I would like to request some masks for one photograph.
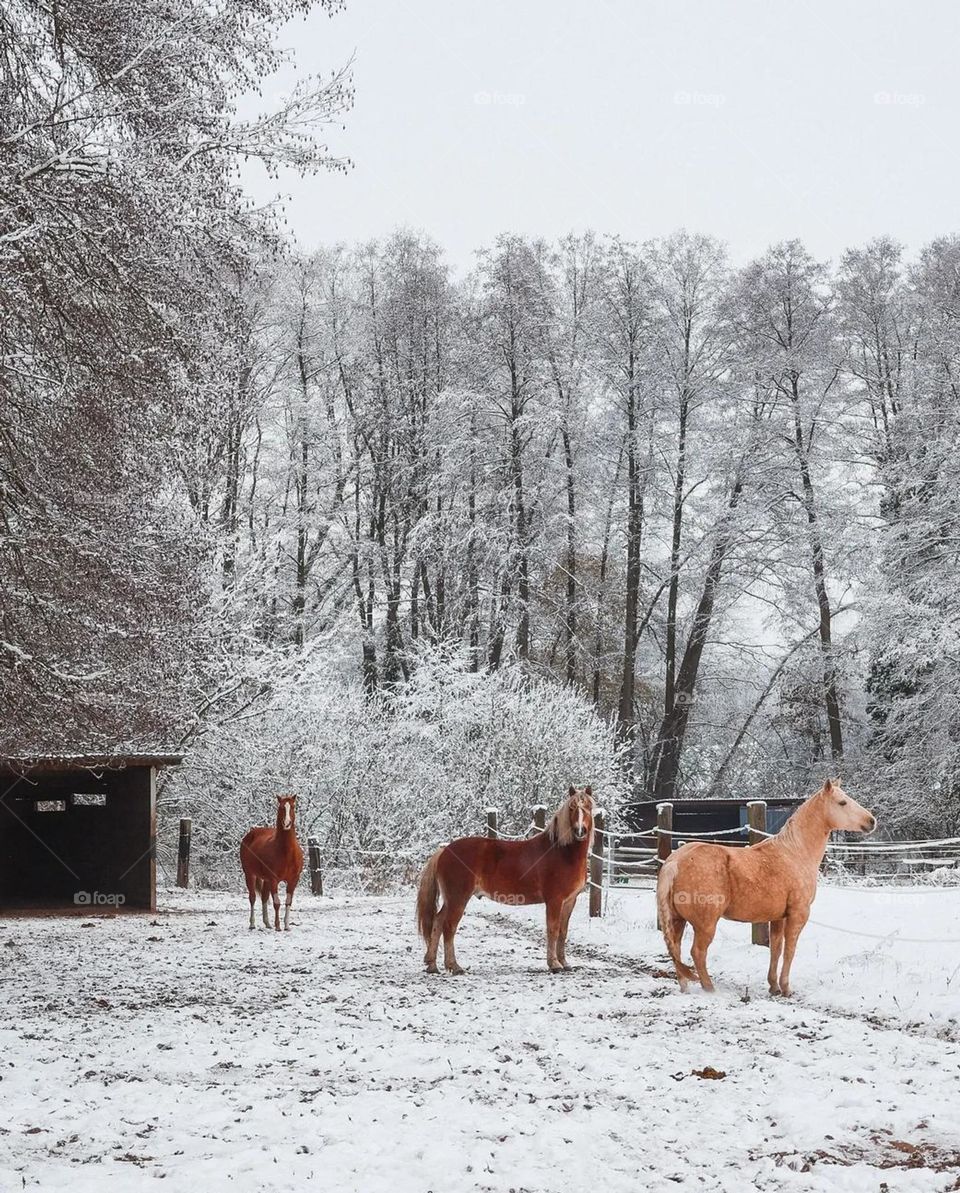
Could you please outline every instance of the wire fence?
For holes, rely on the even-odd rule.
[[[681,844],[694,841],[740,845],[777,835],[748,824],[698,832],[659,825],[638,830],[618,819],[609,822],[598,812],[598,826],[603,825],[589,856],[587,888],[605,902],[608,893],[651,890],[664,857]],[[859,886],[881,883],[935,886],[960,885],[960,836],[894,841],[836,839],[827,843],[823,872],[840,885]],[[336,887],[379,893],[415,882],[432,849],[405,841],[373,848],[340,840],[319,845],[313,837],[324,873]],[[517,834],[504,831],[497,808],[488,808],[480,815],[474,834],[513,842],[525,840],[546,828],[546,808],[537,805],[526,828]],[[231,850],[228,875],[215,865],[207,875],[205,866],[196,876],[197,885],[221,885],[236,878]],[[164,844],[156,851],[159,868],[168,882],[177,868],[176,850]]]
[[[858,841],[832,840],[828,842],[823,865],[824,874],[848,885],[869,885],[879,882],[917,882],[940,886],[960,884],[960,837],[946,837],[938,839],[891,841]],[[694,831],[657,826],[636,832],[627,826],[609,828],[604,833],[602,849],[592,851],[593,872],[603,874],[600,885],[591,877],[590,887],[618,891],[645,890],[653,886],[662,861],[661,842],[670,841],[670,851],[684,843],[693,841],[734,843],[738,837],[746,844],[749,837],[768,839],[778,835],[747,825],[718,830]]]

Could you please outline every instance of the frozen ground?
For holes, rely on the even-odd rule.
[[[765,996],[763,951],[749,945],[746,926],[727,925],[712,949],[719,995],[682,994],[661,972],[664,960],[648,893],[612,896],[606,920],[590,922],[580,906],[570,932],[575,972],[552,977],[544,970],[540,913],[470,905],[457,950],[472,972],[459,979],[422,974],[409,897],[302,900],[292,933],[248,932],[242,896],[165,894],[158,917],[0,920],[0,1190],[154,1190],[160,1177],[175,1191],[332,1189],[340,1193],[640,1191],[650,1189],[884,1190],[960,1188],[960,890],[877,892],[822,889],[794,968],[797,998],[786,1002]],[[699,1077],[708,1065],[726,1076]]]

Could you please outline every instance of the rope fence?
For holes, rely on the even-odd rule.
[[[749,846],[776,835],[766,830],[767,805],[762,801],[749,801],[746,806],[748,823],[704,831],[673,828],[674,805],[666,802],[657,805],[657,825],[640,829],[616,823],[609,825],[603,808],[594,811],[595,839],[588,856],[588,888],[591,916],[601,916],[610,892],[650,891],[660,867],[678,844],[693,841],[721,841],[733,845]],[[855,888],[871,880],[931,878],[937,869],[956,875],[960,883],[960,835],[938,839],[891,841],[831,841],[827,844],[825,870]],[[404,880],[427,859],[423,849],[365,848],[338,842],[327,849],[324,864],[329,869],[384,877],[398,869],[405,870]],[[499,809],[490,807],[483,810],[480,836],[507,841],[522,841],[546,829],[546,806],[538,805],[531,809],[531,819],[526,831],[514,835],[503,830]],[[188,886],[192,821],[186,817],[180,821],[180,839],[176,857],[178,886]],[[310,886],[314,894],[324,893],[320,840],[312,835],[307,840]],[[884,863],[893,869],[877,869],[878,863]]]

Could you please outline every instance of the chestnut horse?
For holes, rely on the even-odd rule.
[[[770,922],[769,992],[789,996],[791,967],[799,934],[806,923],[816,892],[819,869],[831,831],[871,832],[876,826],[876,817],[844,792],[838,780],[829,780],[794,812],[778,834],[748,848],[693,842],[683,845],[664,862],[657,881],[657,905],[662,931],[683,991],[691,980],[699,981],[705,991],[714,990],[706,965],[706,956],[720,918],[749,923]],[[681,961],[681,939],[687,922],[695,929],[692,954],[695,970]],[[782,948],[784,956],[778,978],[776,971]]]
[[[445,968],[454,975],[464,973],[455,957],[454,937],[467,903],[475,893],[482,892],[498,902],[517,905],[546,903],[547,963],[551,973],[566,969],[565,946],[569,921],[577,896],[586,884],[588,855],[593,837],[593,804],[591,787],[579,789],[570,786],[568,797],[547,823],[545,830],[523,841],[509,841],[479,837],[460,838],[434,852],[421,874],[417,903],[417,923],[427,946],[424,962],[428,972],[435,973],[439,938],[443,935]],[[438,896],[442,896],[443,904],[438,910]]]
[[[250,905],[250,930],[255,928],[255,905],[257,894],[261,896],[263,921],[267,929],[271,927],[268,910],[268,902],[272,896],[275,918],[275,930],[281,931],[279,885],[285,882],[286,889],[284,929],[289,930],[290,909],[303,864],[303,853],[296,836],[295,825],[295,795],[277,796],[277,815],[275,828],[255,827],[246,834],[240,845],[240,859],[247,887]]]

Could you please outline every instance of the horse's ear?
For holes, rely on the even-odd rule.
[[[830,792],[833,787],[833,780],[827,778],[824,783],[823,788],[823,792]]]
[[[587,796],[592,798],[592,787],[588,785],[584,790]]]
[[[568,798],[572,798],[575,794],[576,790],[574,786],[570,784],[568,792]]]

